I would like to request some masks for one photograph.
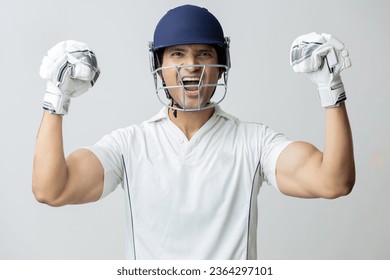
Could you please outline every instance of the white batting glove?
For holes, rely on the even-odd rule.
[[[290,63],[296,73],[307,73],[313,82],[317,84],[322,107],[326,108],[333,107],[338,107],[340,103],[346,100],[345,90],[340,76],[340,72],[345,69],[351,67],[351,62],[348,51],[344,48],[344,44],[333,36],[325,33],[319,34],[313,32],[299,37],[295,39],[291,47],[290,54]]]
[[[86,44],[71,40],[67,40],[59,43],[49,50],[47,54],[43,59],[40,69],[40,76],[47,81],[46,93],[43,100],[43,108],[49,111],[53,114],[64,115],[68,113],[71,98],[79,96],[89,90],[94,84],[98,78],[100,73],[97,63],[96,57],[94,53]]]

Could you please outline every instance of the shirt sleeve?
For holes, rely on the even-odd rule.
[[[103,192],[100,198],[101,199],[105,197],[109,194],[114,191],[119,184],[123,183],[123,147],[120,140],[121,139],[119,131],[115,131],[110,134],[105,136],[95,144],[92,146],[83,147],[94,153],[102,164],[104,171],[104,187]]]
[[[277,160],[282,151],[293,141],[289,140],[284,134],[276,132],[266,126],[265,126],[263,131],[261,155],[261,164],[263,176],[266,182],[270,185],[274,187],[279,190],[276,179],[276,166]]]

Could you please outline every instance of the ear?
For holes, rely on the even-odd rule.
[[[220,69],[219,71],[218,80],[221,79],[223,74],[225,70],[224,69]]]
[[[157,73],[161,80],[164,82],[164,78],[163,77],[161,69],[160,71],[157,71]]]

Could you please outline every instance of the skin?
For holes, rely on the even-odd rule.
[[[200,44],[198,45],[183,45],[166,48],[164,53],[162,66],[205,64],[218,64],[217,52],[212,46]],[[178,111],[177,119],[173,115],[173,110],[169,110],[170,119],[181,129],[189,140],[193,135],[214,113],[214,108],[210,108],[204,110],[193,112],[186,112]],[[202,83],[207,84],[215,83],[221,76],[221,70],[214,67],[206,67],[204,71]],[[185,107],[190,109],[194,108],[198,108],[198,88],[189,88],[185,93]],[[162,71],[161,76],[168,86],[181,84],[176,69],[170,68]],[[202,74],[202,68],[189,66],[187,67],[179,68],[179,73],[181,78],[190,77],[200,77]],[[202,108],[209,101],[214,89],[209,87],[202,87],[200,94],[200,103]],[[183,98],[183,91],[180,87],[175,89],[170,89],[170,95],[182,108],[184,103]]]
[[[352,135],[344,102],[337,108],[325,109],[326,119],[326,134],[324,151],[322,152],[308,142],[294,142],[286,147],[278,158],[276,166],[276,177],[280,190],[286,195],[305,198],[334,198],[346,195],[351,192],[355,179],[355,169],[353,152]],[[102,194],[104,179],[104,170],[98,158],[91,152],[85,149],[78,149],[65,158],[63,148],[62,123],[62,116],[53,115],[45,111],[36,141],[33,166],[32,189],[37,200],[52,206],[57,206],[86,203],[98,200]],[[205,45],[184,45],[171,48],[167,48],[164,52],[163,66],[197,64],[212,64],[217,63],[217,56],[215,51],[212,47]],[[177,119],[173,115],[173,111],[169,108],[169,117],[183,132],[189,140],[194,134],[214,114],[214,107],[196,112],[186,112],[178,111]],[[179,85],[176,70],[164,70],[161,74],[168,85]],[[210,68],[204,71],[205,81],[216,82],[221,74],[217,69]],[[189,93],[186,99],[186,107],[197,106],[198,97]],[[186,67],[181,70],[181,75],[199,75],[199,70],[194,67]],[[212,90],[206,88],[202,93],[201,103],[205,104],[211,95]],[[170,90],[172,97],[180,104],[182,92],[178,90]]]
[[[203,67],[197,67],[192,65],[201,64],[218,64],[218,58],[217,53],[214,47],[207,45],[200,44],[198,45],[182,45],[165,48],[162,67],[179,66],[177,71],[175,68],[162,69],[161,76],[167,85],[181,85],[181,80],[185,80],[187,78],[193,78],[202,79],[201,84],[207,84],[214,83],[221,77],[221,72],[219,68],[213,67],[205,67],[203,72]],[[174,100],[179,104],[181,108],[196,109],[198,108],[198,88],[195,84],[194,86],[185,88],[185,100],[184,100],[182,88],[171,88],[169,91]],[[201,87],[199,96],[201,105],[205,104],[209,101],[214,90],[212,87]]]
[[[290,196],[308,198],[335,198],[349,194],[351,192],[355,182],[355,167],[353,151],[352,135],[345,105],[343,102],[339,107],[326,109],[326,128],[324,152],[322,152],[310,143],[302,142],[294,142],[285,148],[278,158],[276,168],[276,176],[279,187],[282,193]]]

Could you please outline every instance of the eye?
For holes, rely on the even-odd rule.
[[[212,57],[212,53],[208,51],[202,51],[198,53],[198,56],[203,57]]]
[[[179,51],[173,51],[171,54],[172,57],[182,57],[184,55],[183,52]]]

